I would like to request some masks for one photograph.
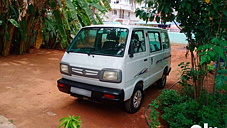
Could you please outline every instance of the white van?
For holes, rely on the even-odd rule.
[[[84,98],[101,101],[111,101],[124,102],[126,111],[133,113],[137,112],[140,108],[143,97],[143,91],[151,85],[156,82],[159,88],[164,88],[166,83],[166,77],[169,73],[171,69],[170,65],[171,63],[171,52],[169,38],[166,30],[158,28],[143,26],[115,25],[94,25],[92,26],[84,27],[79,31],[66,51],[60,63],[60,70],[62,74],[62,78],[58,80],[58,89],[63,92],[68,93],[75,97]]]

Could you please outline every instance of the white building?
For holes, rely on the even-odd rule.
[[[134,25],[148,25],[156,27],[160,27],[161,23],[157,23],[155,20],[147,23],[138,17],[137,18],[135,12],[136,8],[140,8],[145,5],[143,4],[145,3],[139,4],[135,2],[137,0],[108,0],[110,1],[110,5],[112,9],[112,11],[108,11],[110,12],[106,13],[106,17],[104,17],[104,22],[105,20],[106,24],[114,22],[118,22],[125,25],[133,24]],[[171,32],[180,32],[180,29],[176,27],[176,25],[170,22],[167,23],[168,27],[165,29],[167,29]]]
[[[112,11],[109,11],[106,15],[107,17],[103,19],[108,22],[121,22],[119,23],[127,25],[130,24],[134,24],[134,22],[136,22],[140,20],[138,17],[136,17],[135,11],[136,9],[139,5],[135,3],[135,0],[108,0],[110,1],[110,5],[112,9]]]

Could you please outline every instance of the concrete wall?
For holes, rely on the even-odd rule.
[[[173,32],[168,32],[170,40],[170,43],[186,44],[189,42],[185,39],[187,39],[185,34],[181,33]]]

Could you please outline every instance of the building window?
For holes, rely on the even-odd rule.
[[[117,11],[115,10],[113,10],[113,15],[117,15]]]
[[[130,12],[128,12],[128,17],[130,17]]]
[[[119,0],[115,0],[117,1],[114,1],[114,4],[119,4]]]
[[[129,0],[129,4],[133,4],[133,0]]]
[[[126,4],[133,4],[133,1],[135,0],[124,0]]]
[[[120,13],[119,18],[125,19],[124,18],[124,13],[125,15],[124,11],[125,12],[124,10],[120,10]]]

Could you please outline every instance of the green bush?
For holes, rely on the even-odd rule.
[[[79,120],[80,116],[74,117],[75,116],[71,116],[69,115],[68,117],[64,117],[59,120],[60,122],[61,120],[61,123],[58,128],[62,128],[60,127],[64,126],[64,128],[80,128],[81,121]]]
[[[204,122],[210,124],[208,125],[214,127],[223,128],[227,126],[227,96],[226,94],[216,93],[209,93],[204,90],[202,91],[201,98],[197,100],[193,99],[193,91],[192,87],[188,86],[189,87],[184,87],[180,93],[179,93],[175,90],[165,90],[155,99],[155,103],[154,102],[150,103],[153,105],[155,104],[157,109],[158,108],[163,114],[161,116],[164,120],[168,122],[170,128],[188,128],[196,124],[202,126],[203,126]],[[152,120],[152,117],[149,118]]]
[[[182,100],[178,97],[180,97],[177,91],[175,90],[163,90],[161,95],[159,95],[157,99],[159,103],[159,105],[161,109],[164,108],[171,106],[172,104],[176,104],[180,102]]]

